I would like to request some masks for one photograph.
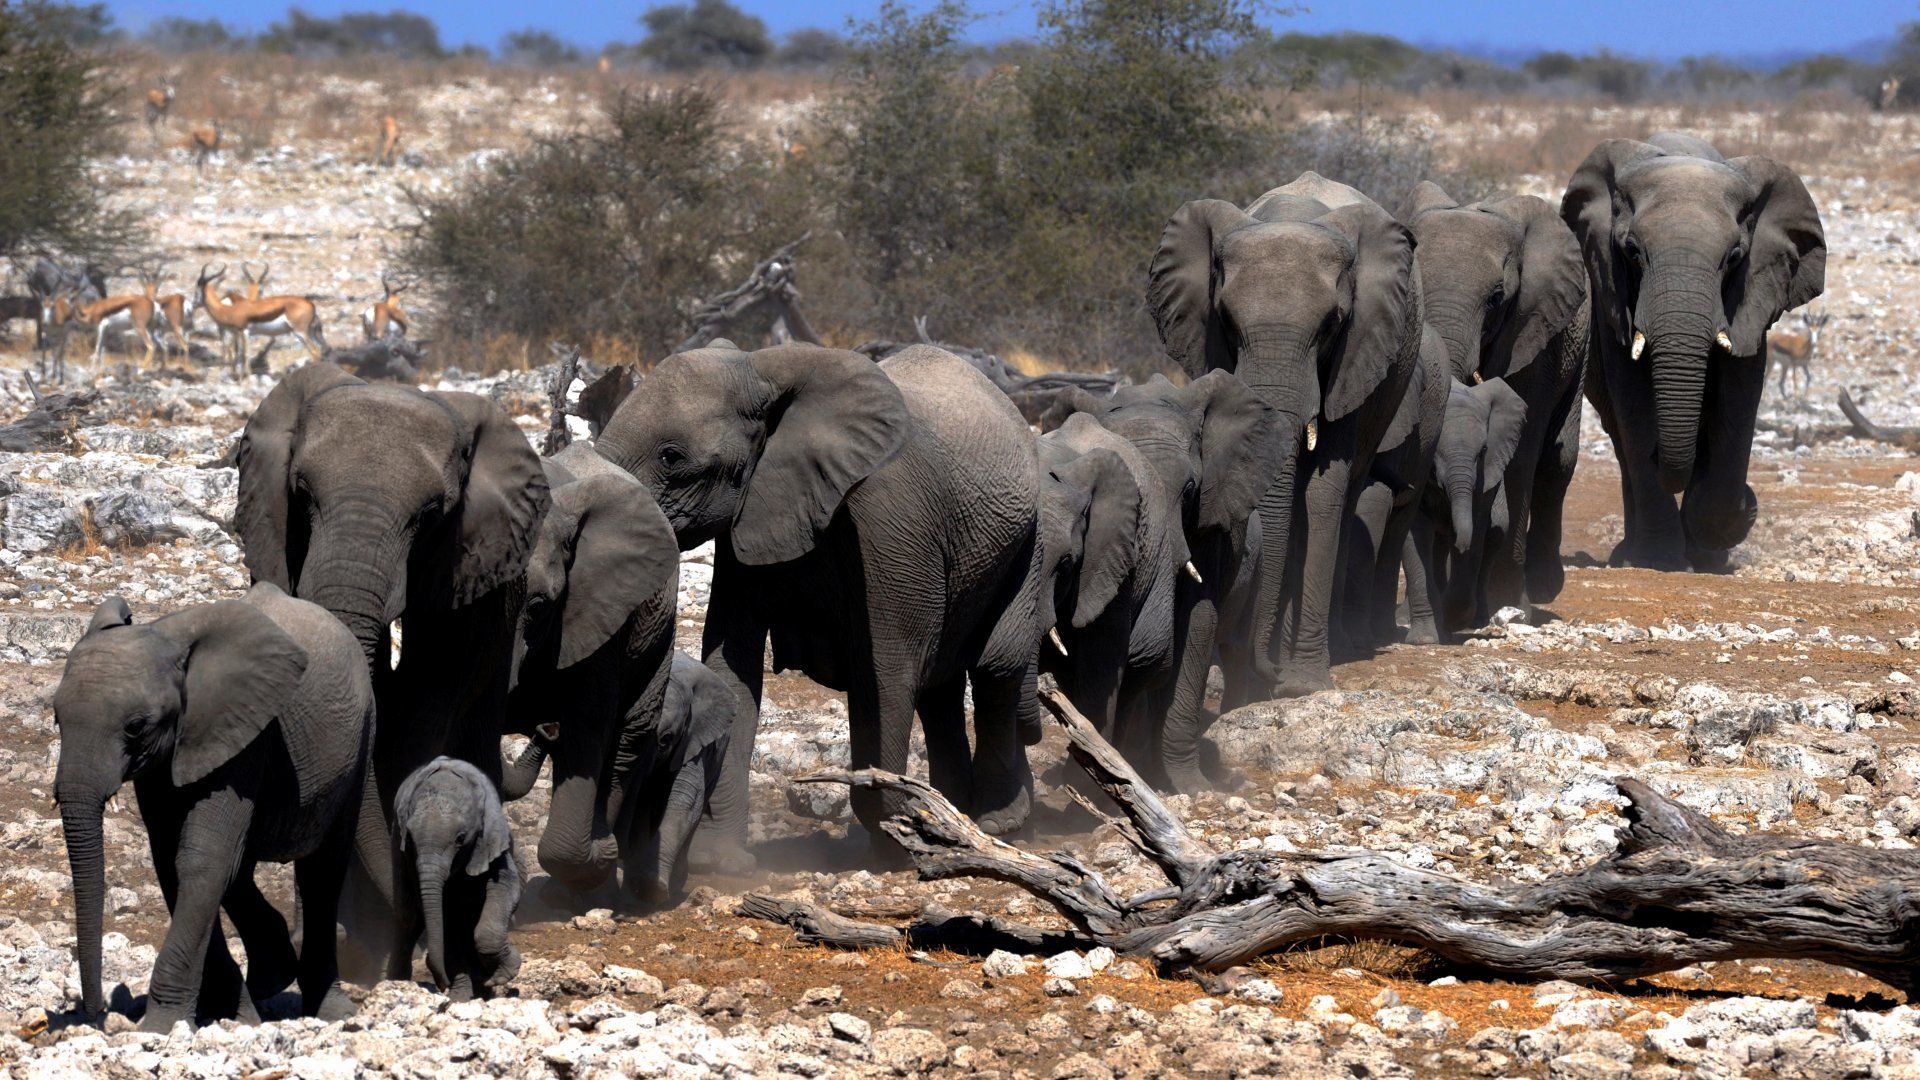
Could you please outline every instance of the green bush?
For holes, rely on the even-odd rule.
[[[272,24],[258,40],[258,47],[267,51],[319,57],[386,54],[410,58],[437,58],[445,56],[436,25],[428,17],[398,10],[385,13],[369,12],[348,12],[332,18],[316,16],[296,7],[289,9],[284,21]]]
[[[694,0],[690,5],[672,4],[650,8],[641,18],[649,34],[637,48],[640,56],[667,70],[683,71],[715,66],[743,68],[759,65],[773,53],[773,45],[764,22],[725,0]]]

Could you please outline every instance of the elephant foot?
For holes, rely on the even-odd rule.
[[[1000,836],[1011,834],[1024,826],[1030,814],[1032,805],[1032,792],[1030,786],[1022,785],[1017,787],[1008,799],[988,799],[998,804],[995,809],[984,811],[975,816],[976,823],[987,835]]]
[[[1406,644],[1415,645],[1431,645],[1439,643],[1439,635],[1435,624],[1430,621],[1417,621],[1409,627],[1404,640]]]
[[[1677,552],[1657,549],[1649,545],[1627,541],[1623,541],[1612,550],[1607,565],[1614,568],[1640,568],[1666,572],[1687,572],[1691,567],[1685,557]]]
[[[169,1034],[176,1024],[185,1021],[191,1025],[193,1019],[190,1009],[184,1007],[157,1005],[149,998],[146,1010],[138,1024],[138,1029],[143,1032],[161,1034]]]
[[[1687,549],[1687,560],[1692,570],[1703,573],[1727,574],[1732,572],[1730,549],[1713,549],[1696,547],[1690,544]]]
[[[1175,793],[1189,796],[1212,790],[1213,786],[1208,780],[1197,763],[1190,763],[1182,766],[1162,765],[1168,784]]]
[[[259,1026],[262,1021],[254,1000],[249,997],[243,997],[236,1009],[233,1019],[242,1026]]]
[[[471,977],[463,973],[453,979],[446,991],[449,1000],[456,1003],[473,1000],[475,996],[475,990]]]
[[[711,829],[698,830],[689,846],[688,857],[690,870],[699,873],[726,876],[748,876],[757,869],[757,858],[735,837],[718,835]]]
[[[356,1013],[357,1007],[338,982],[330,986],[316,1007],[308,1014],[328,1023],[343,1021]]]
[[[1279,699],[1302,697],[1323,691],[1335,689],[1336,685],[1329,671],[1323,670],[1292,669],[1283,671],[1274,689],[1274,696]]]

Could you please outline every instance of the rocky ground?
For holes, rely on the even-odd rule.
[[[0,454],[0,892],[0,1067],[18,1076],[673,1075],[983,1074],[1046,1077],[1193,1075],[1904,1075],[1920,1072],[1920,1014],[1859,973],[1803,962],[1723,962],[1609,987],[1493,982],[1393,945],[1330,943],[1273,957],[1235,981],[1168,980],[1124,957],[829,952],[737,914],[739,896],[754,889],[810,900],[856,918],[906,920],[928,903],[1046,922],[1042,904],[994,881],[920,882],[875,860],[838,791],[788,781],[845,758],[845,702],[801,679],[773,675],[754,770],[758,878],[704,881],[673,911],[629,914],[606,896],[579,903],[532,882],[516,934],[526,964],[508,998],[453,1006],[415,983],[355,987],[360,1014],[343,1025],[294,1020],[143,1036],[128,1029],[166,920],[132,802],[108,821],[111,883],[107,980],[118,1009],[101,1028],[79,1026],[64,848],[49,796],[58,743],[47,704],[67,648],[100,598],[126,595],[139,618],[240,591],[247,580],[230,529],[236,475],[213,464],[268,385],[177,362],[169,375],[132,384],[110,377],[90,423],[63,452]],[[1475,880],[1535,880],[1609,852],[1619,826],[1611,777],[1629,773],[1735,830],[1776,830],[1892,849],[1913,845],[1920,822],[1920,464],[1869,442],[1796,437],[1791,427],[1837,422],[1833,394],[1844,386],[1884,423],[1920,424],[1920,374],[1910,300],[1920,280],[1919,209],[1888,163],[1903,161],[1916,130],[1848,115],[1833,122],[1857,133],[1805,167],[1828,224],[1830,330],[1808,401],[1768,399],[1753,469],[1762,520],[1725,577],[1604,569],[1620,527],[1617,477],[1604,436],[1592,423],[1567,517],[1568,588],[1535,625],[1495,625],[1454,647],[1397,647],[1337,668],[1340,691],[1230,713],[1212,734],[1239,787],[1170,804],[1216,848],[1363,846]],[[228,159],[197,178],[175,155],[110,161],[186,262],[271,258],[276,281],[329,291],[328,320],[348,327],[407,211],[399,184],[448,184],[487,155],[462,143],[498,88],[444,89],[408,163],[390,174],[363,167],[348,144],[299,144]],[[1161,884],[1150,864],[1067,798],[1059,737],[1036,749],[1043,798],[1022,845],[1073,849],[1124,892]],[[533,434],[544,427],[540,371],[485,378],[449,373],[443,385],[495,395]],[[1427,117],[1441,140],[1520,138],[1548,121],[1481,114]],[[682,563],[682,640],[695,641],[711,568],[700,551]],[[557,89],[516,113],[516,134],[566,122],[589,106]],[[528,867],[548,796],[544,785],[510,810]],[[24,412],[32,397],[15,356],[0,374],[0,419]],[[1587,117],[1637,132],[1674,117]],[[1758,138],[1738,114],[1716,119],[1739,137]],[[268,892],[285,901],[285,872],[271,869]]]

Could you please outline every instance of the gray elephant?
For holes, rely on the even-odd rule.
[[[509,941],[509,930],[524,886],[513,852],[511,833],[495,783],[470,763],[438,756],[406,777],[396,792],[393,829],[394,844],[401,851],[400,906],[404,918],[402,940],[410,944],[424,923],[428,968],[437,986],[456,1002],[491,994],[507,985],[520,967],[520,956]]]
[[[284,376],[247,421],[236,449],[239,483],[235,520],[251,574],[328,609],[352,632],[372,676],[381,716],[372,762],[380,814],[362,816],[358,861],[378,902],[363,914],[392,913],[394,857],[390,842],[392,798],[402,777],[442,754],[471,762],[496,781],[501,770],[500,745],[526,590],[527,557],[550,498],[539,457],[500,407],[480,396],[364,382],[329,364],[309,364]],[[380,931],[357,918],[356,943],[378,947]],[[390,626],[403,622],[406,648],[393,660]],[[412,960],[395,952],[388,967],[398,975]]]
[[[304,1014],[334,1020],[353,1009],[339,986],[333,928],[374,736],[375,700],[361,654],[349,633],[325,611],[262,582],[239,599],[205,604],[135,626],[125,603],[115,597],[101,604],[70,654],[53,703],[61,741],[55,785],[74,883],[76,937],[83,1005],[91,1016],[101,1010],[101,931],[104,894],[103,805],[130,778],[147,832],[154,868],[172,919],[154,966],[142,1028],[162,1032],[195,1015],[252,1018],[217,920],[223,900],[248,946],[249,964],[282,963],[291,951],[284,922],[261,899],[251,877],[257,861],[292,862],[307,932],[297,965]],[[285,979],[254,980],[255,996],[276,991]]]
[[[1422,268],[1427,321],[1444,339],[1451,377],[1468,383],[1501,378],[1525,403],[1527,422],[1502,483],[1509,525],[1491,539],[1477,588],[1489,610],[1512,606],[1525,611],[1556,598],[1565,581],[1561,557],[1562,509],[1577,464],[1590,323],[1587,276],[1577,240],[1548,202],[1528,195],[1459,205],[1438,186],[1426,181],[1413,190],[1399,213],[1418,241],[1417,260]]]
[[[1428,554],[1429,607],[1438,599],[1443,628],[1453,633],[1481,626],[1498,607],[1482,588],[1481,561],[1489,556],[1489,547],[1514,530],[1509,516],[1515,501],[1502,489],[1512,476],[1511,461],[1524,444],[1528,415],[1527,403],[1502,378],[1493,378],[1473,386],[1451,380],[1444,427],[1434,452],[1433,475],[1425,500],[1418,551]]]
[[[553,796],[538,850],[539,865],[556,881],[575,892],[589,891],[609,879],[619,855],[617,823],[636,782],[636,762],[656,738],[671,662],[678,587],[678,550],[671,527],[650,496],[635,479],[580,442],[543,461],[552,502],[539,527],[528,559],[527,598],[521,619],[517,681],[508,698],[507,731],[531,735],[544,723],[559,721],[557,733],[542,742],[542,757],[530,763],[535,774],[548,751],[554,762]],[[518,798],[532,782],[533,775],[503,776],[505,797]],[[526,772],[524,762],[507,770]]]
[[[1362,647],[1390,644],[1400,636],[1395,613],[1401,573],[1405,571],[1409,623],[1405,640],[1418,645],[1438,640],[1426,554],[1416,534],[1422,494],[1428,485],[1437,444],[1448,414],[1449,377],[1446,348],[1431,324],[1424,331],[1420,360],[1372,463],[1368,482],[1356,500],[1354,528],[1350,529],[1341,605],[1350,643]]]
[[[1256,657],[1275,692],[1289,696],[1330,687],[1329,627],[1344,531],[1415,366],[1422,335],[1421,284],[1411,232],[1359,192],[1310,172],[1259,199],[1244,211],[1220,199],[1188,202],[1168,222],[1151,263],[1146,297],[1169,355],[1194,377],[1219,368],[1234,371],[1280,416],[1286,447],[1276,478],[1260,501],[1265,547],[1256,603]]]
[[[732,868],[746,867],[747,767],[757,727],[765,649],[771,640],[775,670],[795,669],[848,695],[852,765],[902,770],[916,707],[931,742],[952,748],[965,731],[964,693],[970,686],[974,708],[970,776],[945,792],[992,832],[1006,832],[1025,821],[1033,789],[1020,734],[1033,723],[1035,654],[1040,634],[1039,465],[1030,431],[1006,396],[966,361],[931,346],[913,346],[877,365],[859,353],[795,344],[752,352],[712,347],[668,357],[623,402],[597,441],[599,453],[631,472],[653,492],[685,549],[716,540],[715,571],[703,642],[704,660],[734,691],[739,706],[724,770],[696,856]],[[884,813],[877,792],[855,791],[855,811],[871,831]]]
[[[1744,539],[1757,515],[1757,500],[1746,479],[1757,411],[1764,387],[1767,331],[1782,313],[1808,303],[1824,291],[1826,247],[1820,215],[1798,175],[1762,155],[1727,159],[1701,139],[1669,132],[1643,142],[1621,139],[1603,141],[1574,172],[1560,212],[1582,244],[1593,302],[1586,392],[1612,441],[1622,474],[1625,537],[1610,555],[1609,563],[1667,570],[1723,570],[1730,550]]]
[[[1144,463],[1142,512],[1149,518],[1166,515],[1165,567],[1156,564],[1171,605],[1136,623],[1129,651],[1135,658],[1171,654],[1171,677],[1141,684],[1130,733],[1123,724],[1122,748],[1147,775],[1186,793],[1208,786],[1199,764],[1199,741],[1211,717],[1203,704],[1216,644],[1220,641],[1227,702],[1256,697],[1256,666],[1243,634],[1224,634],[1222,615],[1231,586],[1255,554],[1248,549],[1250,518],[1280,469],[1295,434],[1284,427],[1281,416],[1232,373],[1214,370],[1180,387],[1161,377],[1097,398],[1081,393],[1072,403],[1125,443]]]
[[[659,903],[680,893],[688,874],[690,844],[720,775],[734,721],[735,701],[726,683],[693,658],[675,650],[671,660],[671,675],[655,722],[622,736],[632,764],[623,766],[625,792],[616,828],[625,856],[627,888],[644,903]],[[533,785],[545,760],[564,736],[562,724],[539,724],[523,751],[506,770],[504,798],[521,798]]]

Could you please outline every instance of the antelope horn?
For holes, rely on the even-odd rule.
[[[1636,331],[1633,338],[1631,348],[1631,358],[1635,361],[1639,361],[1645,349],[1646,341],[1644,333]]]
[[[1070,655],[1060,636],[1057,628],[1049,628],[1047,635],[1049,640],[1064,658]]]

